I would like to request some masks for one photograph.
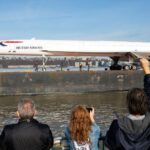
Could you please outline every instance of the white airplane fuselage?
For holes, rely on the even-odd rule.
[[[146,42],[131,42],[111,41],[82,41],[52,40],[4,40],[0,41],[0,55],[18,55],[47,56],[107,56],[111,57],[115,56],[120,57],[128,57],[128,55],[140,56],[149,57],[150,55],[150,43]]]

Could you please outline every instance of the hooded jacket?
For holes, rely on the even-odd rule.
[[[105,145],[111,150],[150,150],[150,114],[146,114],[146,116],[142,119],[137,120],[133,120],[127,116],[125,117],[120,118],[113,121],[106,135],[105,141]]]
[[[148,103],[149,113],[147,113],[145,117],[142,119],[135,120],[130,118],[126,116],[126,117],[119,118],[113,121],[106,135],[105,141],[105,145],[111,150],[150,150],[150,109],[150,74],[146,74],[144,77],[144,90],[148,98]]]

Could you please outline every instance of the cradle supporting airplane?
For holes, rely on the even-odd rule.
[[[115,64],[117,64],[119,59],[130,60],[136,58],[145,57],[149,59],[150,57],[150,43],[146,42],[137,42],[117,41],[84,41],[54,40],[37,40],[31,39],[33,40],[1,40],[0,43],[0,55],[20,55],[39,56],[43,56],[41,57],[50,56],[106,56],[110,57],[114,60]],[[45,65],[45,62],[43,62],[43,65]]]

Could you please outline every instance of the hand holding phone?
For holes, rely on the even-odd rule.
[[[91,107],[90,111],[91,110],[89,113],[90,113],[90,118],[92,122],[95,122],[94,116],[95,110],[94,112],[94,107]]]
[[[90,113],[91,110],[92,112],[92,107],[86,107],[87,111]]]

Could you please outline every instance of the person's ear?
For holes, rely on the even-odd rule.
[[[20,115],[18,111],[17,110],[16,115],[19,119],[20,117]]]

